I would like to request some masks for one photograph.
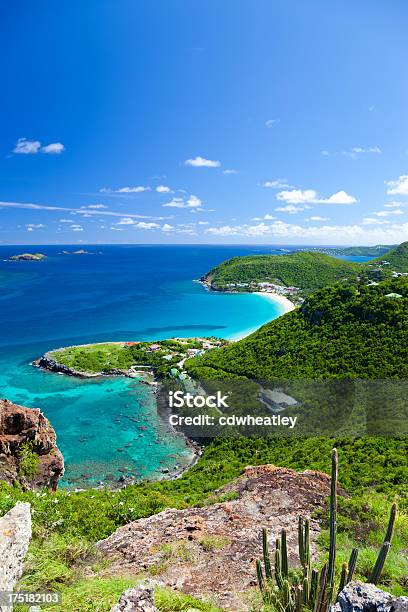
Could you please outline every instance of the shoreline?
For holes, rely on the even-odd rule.
[[[80,346],[91,346],[95,343],[88,343],[84,345],[74,345],[70,347],[62,347],[48,351],[43,355],[30,363],[35,367],[53,373],[77,378],[88,379],[115,377],[119,376],[137,379],[143,384],[151,385],[153,394],[156,395],[159,378],[152,368],[137,371],[117,369],[107,372],[81,372],[59,363],[53,357],[57,351],[69,348],[76,348]],[[179,478],[187,471],[196,464],[203,452],[203,447],[194,440],[189,438],[181,429],[174,427],[169,427],[173,431],[175,435],[180,435],[184,438],[187,448],[191,453],[188,461],[173,473],[167,472],[162,472],[162,475],[156,480],[173,480]],[[248,292],[248,294],[253,293],[259,295],[280,306],[281,310],[277,318],[295,309],[295,304],[285,297],[275,293],[259,292]],[[259,327],[243,330],[232,336],[227,340],[231,341],[238,341],[256,331]],[[132,477],[123,481],[117,488],[121,488],[134,483]],[[111,342],[102,342],[99,344],[125,345],[127,341],[113,341]],[[152,480],[148,477],[146,481]]]
[[[292,311],[296,308],[295,304],[291,300],[284,296],[276,293],[262,292],[252,292],[255,294],[266,298],[273,302],[278,303],[283,307],[283,311],[282,315]]]
[[[287,298],[276,293],[258,292],[247,292],[248,295],[258,295],[263,297],[267,299],[275,304],[279,304],[282,308],[282,310],[276,318],[278,318],[289,312],[295,310],[296,306],[292,301]],[[263,326],[259,326],[244,330],[233,335],[227,338],[230,341],[235,342],[241,340],[255,332]]]

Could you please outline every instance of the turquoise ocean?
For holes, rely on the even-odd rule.
[[[31,365],[31,361],[51,349],[68,345],[107,341],[128,341],[211,335],[231,339],[251,331],[282,314],[282,306],[260,296],[247,294],[234,295],[210,292],[194,281],[216,264],[232,256],[261,253],[283,253],[270,247],[226,246],[171,246],[129,245],[111,246],[84,246],[89,255],[62,254],[63,250],[72,252],[79,246],[0,247],[0,396],[25,406],[40,408],[50,420],[58,436],[58,444],[65,458],[66,473],[61,486],[78,487],[115,484],[122,475],[140,478],[160,478],[167,469],[171,473],[191,459],[191,453],[183,438],[171,432],[157,414],[155,399],[149,387],[134,379],[108,377],[94,380],[82,380],[41,371]],[[10,254],[40,251],[48,256],[43,262],[7,262]]]

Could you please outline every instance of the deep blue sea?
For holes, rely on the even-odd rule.
[[[190,452],[182,438],[169,431],[157,415],[155,401],[150,389],[136,380],[117,378],[81,380],[41,371],[30,365],[31,361],[50,349],[68,345],[102,341],[151,340],[179,336],[213,335],[230,339],[253,330],[282,313],[281,306],[260,296],[210,293],[194,281],[216,264],[232,256],[256,253],[281,253],[268,247],[228,246],[133,246],[81,246],[92,254],[83,255],[62,254],[63,250],[75,251],[79,246],[0,247],[0,396],[26,406],[41,408],[54,426],[66,464],[65,486],[94,486],[100,482],[113,483],[123,474],[146,478],[161,477],[163,467],[171,471],[189,460]],[[43,252],[49,257],[41,262],[7,262],[9,255],[27,252]]]

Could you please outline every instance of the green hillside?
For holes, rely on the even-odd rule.
[[[347,277],[354,277],[361,268],[361,265],[343,261],[319,252],[297,252],[285,255],[255,255],[232,258],[218,265],[205,275],[202,280],[210,284],[213,289],[223,289],[230,283],[245,283],[270,281],[289,286],[299,287],[306,291],[312,291]]]
[[[391,269],[400,272],[408,273],[408,241],[403,243],[392,249],[383,255],[371,261],[370,264],[379,264],[384,261],[389,262]]]
[[[408,278],[399,278],[371,286],[344,283],[322,289],[307,298],[302,307],[267,324],[248,337],[222,350],[212,352],[191,361],[187,364],[191,374],[204,378],[217,375],[222,378],[228,374],[239,375],[255,379],[266,380],[276,377],[301,379],[334,378],[408,378]],[[404,297],[387,297],[392,292]]]

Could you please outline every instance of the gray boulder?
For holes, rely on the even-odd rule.
[[[4,591],[9,592],[13,590],[23,571],[23,564],[28,548],[32,533],[31,526],[31,521],[30,504],[19,502],[8,512],[4,516],[0,518],[0,592]],[[9,612],[13,607],[0,604],[0,612]]]
[[[123,592],[118,603],[113,607],[111,608],[111,612],[158,612],[158,610],[155,606],[154,601],[154,594],[152,585],[141,584],[139,587],[131,588]]]
[[[380,589],[372,584],[357,582],[351,582],[341,591],[337,600],[336,604],[331,607],[331,612],[408,612],[408,597],[395,597],[389,593]]]

